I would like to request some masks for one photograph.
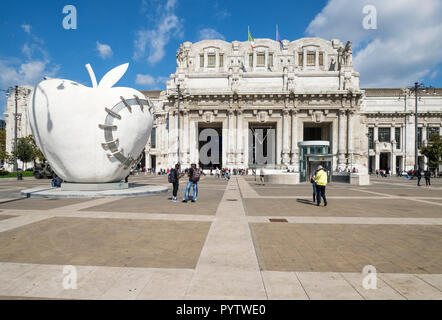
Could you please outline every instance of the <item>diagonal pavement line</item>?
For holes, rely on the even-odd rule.
[[[358,189],[356,188],[349,188],[349,190],[352,190],[362,192],[378,195],[383,197],[384,198],[388,198],[386,197],[390,198],[395,196],[392,195],[371,191]]]

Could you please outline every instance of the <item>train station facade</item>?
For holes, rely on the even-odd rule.
[[[196,43],[184,42],[177,53],[177,71],[171,75],[163,91],[142,91],[154,104],[154,127],[151,138],[146,147],[142,165],[148,168],[167,169],[179,161],[184,168],[195,162],[205,169],[218,167],[239,168],[265,167],[269,169],[299,173],[299,181],[304,181],[319,163],[331,172],[354,171],[362,175],[376,170],[407,171],[415,166],[415,99],[407,89],[394,88],[390,89],[380,88],[361,89],[359,85],[360,74],[353,67],[351,42],[344,43],[337,39],[302,38],[297,40],[279,42],[269,39],[255,39],[254,48],[248,42],[213,40],[204,40]],[[442,89],[433,89],[418,96],[418,146],[427,144],[432,134],[442,134]],[[18,103],[19,126],[18,137],[25,136],[30,133],[26,115],[26,108],[32,98],[32,87],[27,97],[23,97]],[[12,152],[15,101],[10,97],[5,114],[7,135],[6,150]],[[419,168],[426,169],[428,165],[426,157],[418,154]]]

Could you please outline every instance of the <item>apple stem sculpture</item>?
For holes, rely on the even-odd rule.
[[[92,87],[87,87],[69,80],[61,79],[51,79],[42,81],[36,86],[32,103],[28,111],[31,129],[37,144],[58,176],[67,182],[88,183],[96,183],[119,182],[127,176],[132,166],[136,165],[142,157],[142,153],[151,133],[152,125],[151,103],[142,93],[134,89],[121,87],[113,87],[123,76],[127,71],[129,64],[125,63],[107,72],[98,84],[92,67],[87,63],[86,67],[92,83]]]

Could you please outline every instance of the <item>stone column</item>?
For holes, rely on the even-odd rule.
[[[392,146],[391,150],[390,169],[392,173],[392,174],[396,174],[396,147],[397,143],[395,135],[395,128],[393,125],[390,129],[391,146]]]
[[[228,164],[233,164],[234,162],[235,145],[234,136],[234,114],[233,110],[229,110],[228,113],[228,154],[227,156]]]
[[[190,121],[190,140],[189,144],[190,150],[190,162],[193,163],[197,163],[199,162],[198,151],[199,153],[198,142],[197,129],[196,127],[197,121]]]
[[[237,113],[237,128],[236,132],[237,140],[237,149],[236,147],[237,155],[237,165],[242,167],[243,165],[243,156],[244,152],[243,147],[243,138],[244,140],[243,133],[243,114],[242,110],[238,110]]]
[[[375,160],[375,170],[379,170],[380,166],[380,156],[379,149],[378,132],[378,127],[379,126],[375,125],[374,130],[374,142]]]
[[[288,110],[284,110],[283,113],[283,126],[282,124],[283,130],[282,138],[283,142],[282,150],[283,152],[282,159],[282,163],[285,165],[289,165],[289,151],[290,153],[289,144],[289,114]]]
[[[338,130],[339,128],[338,137],[338,166],[342,168],[343,170],[345,167],[345,126],[346,119],[345,110],[339,110],[338,113],[338,117],[339,125]]]
[[[184,111],[183,114],[183,132],[182,145],[183,163],[188,164],[189,164],[189,149],[190,151],[189,144],[189,118],[188,111]]]
[[[298,120],[296,116],[296,111],[292,111],[291,118],[292,122],[291,133],[291,154],[292,152],[291,165],[295,167],[294,171],[299,171],[298,147],[298,136],[297,138],[298,132]]]
[[[354,124],[353,116],[354,112],[352,111],[348,111],[347,120],[348,125],[347,132],[347,148],[348,156],[350,157],[353,153],[354,152],[353,141],[354,131],[353,133],[354,128],[353,124]]]

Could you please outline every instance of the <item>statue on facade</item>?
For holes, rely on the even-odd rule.
[[[352,63],[352,49],[351,47],[352,43],[351,41],[347,41],[345,48],[343,52],[343,60],[345,65],[350,66]]]
[[[183,49],[185,48],[183,46],[181,43],[180,48],[176,55],[177,63],[177,64],[179,68],[188,67],[188,51]]]

